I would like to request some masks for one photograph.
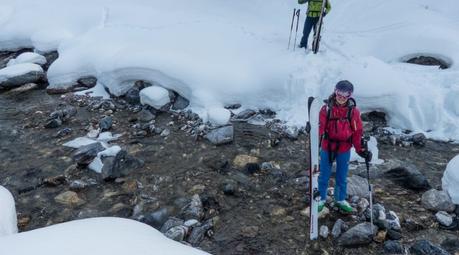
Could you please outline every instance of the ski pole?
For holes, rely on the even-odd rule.
[[[300,14],[300,10],[299,8],[296,12],[297,21],[296,26],[296,28],[295,37],[293,50],[295,50],[296,46],[297,37],[299,22]]]
[[[373,232],[373,204],[372,193],[372,189],[370,181],[370,174],[369,167],[370,163],[368,159],[366,158],[365,157],[365,161],[367,172],[367,177],[369,192],[369,196],[370,202],[369,200],[370,206],[370,213],[371,229]],[[368,144],[366,140],[364,140],[364,147],[367,152],[368,150]]]
[[[294,21],[295,18],[296,8],[294,8],[291,22],[291,26],[289,38],[288,45],[288,49],[287,47],[288,51],[290,46],[292,33],[293,29]]]

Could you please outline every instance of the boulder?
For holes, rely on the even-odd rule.
[[[368,244],[372,242],[373,238],[377,231],[377,227],[373,225],[370,224],[372,223],[364,222],[366,223],[361,223],[349,229],[348,231],[341,235],[341,236],[338,240],[338,244],[345,247],[355,247]]]
[[[384,175],[396,183],[400,185],[409,189],[418,190],[425,190],[430,188],[430,185],[425,176],[417,169],[415,165],[410,164],[405,166],[401,166],[390,170],[384,173]]]
[[[213,144],[216,145],[220,145],[230,143],[233,141],[234,137],[234,129],[232,125],[221,127],[209,131],[205,137],[207,139]]]
[[[456,206],[453,204],[447,192],[434,189],[431,189],[423,194],[421,200],[422,205],[427,209],[429,210],[436,211],[441,211],[452,212],[454,211]]]

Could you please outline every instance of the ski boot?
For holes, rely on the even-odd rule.
[[[354,212],[354,208],[345,200],[341,201],[337,201],[336,204],[341,212],[345,214],[350,214]]]

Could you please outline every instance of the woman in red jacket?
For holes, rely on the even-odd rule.
[[[319,213],[324,208],[327,194],[328,185],[331,173],[331,167],[336,158],[336,164],[337,164],[334,195],[336,204],[343,212],[350,213],[353,209],[346,200],[347,194],[347,178],[350,156],[350,150],[353,145],[358,154],[367,160],[371,160],[371,152],[364,150],[361,145],[361,140],[363,132],[362,123],[359,110],[356,106],[355,100],[351,97],[353,92],[353,85],[348,81],[344,80],[337,83],[334,92],[329,98],[327,104],[322,107],[320,113],[319,128],[319,132],[321,139],[320,166],[319,185],[319,191],[321,196],[321,200],[319,204]]]

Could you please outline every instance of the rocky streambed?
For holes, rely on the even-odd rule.
[[[457,225],[459,210],[441,191],[441,177],[449,160],[459,153],[459,145],[428,140],[419,135],[394,135],[384,131],[384,118],[376,114],[366,116],[366,132],[378,138],[379,156],[385,163],[371,166],[371,175],[374,188],[374,214],[376,225],[372,234],[368,223],[370,211],[368,207],[366,173],[365,165],[352,163],[349,179],[350,200],[356,209],[355,213],[343,216],[329,200],[328,211],[320,220],[321,236],[317,241],[308,241],[308,182],[307,169],[308,138],[302,131],[283,127],[271,110],[235,112],[230,127],[213,136],[214,127],[203,122],[192,112],[166,109],[157,110],[140,104],[136,96],[106,100],[74,95],[71,91],[60,95],[50,95],[45,91],[46,79],[36,85],[21,86],[17,89],[4,91],[0,94],[0,184],[9,189],[15,197],[20,231],[26,231],[67,221],[91,217],[110,216],[130,218],[144,222],[162,231],[166,236],[215,254],[406,254],[459,254],[459,233]],[[111,146],[119,146],[120,151],[108,156],[100,156],[103,166],[100,173],[90,170],[88,165],[103,149],[96,146],[74,149],[62,145],[78,137],[86,137]],[[102,139],[102,132],[111,132],[108,139]],[[11,55],[1,54],[2,59]]]

